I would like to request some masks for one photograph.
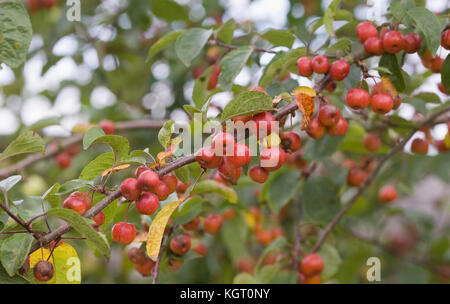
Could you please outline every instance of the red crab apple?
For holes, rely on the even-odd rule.
[[[298,73],[300,76],[307,77],[311,76],[313,72],[312,61],[309,57],[302,57],[298,59],[297,64],[298,69]]]
[[[251,167],[249,171],[249,175],[252,180],[259,183],[264,183],[268,178],[269,174],[268,170],[267,172],[264,168],[254,165],[256,166]]]
[[[222,157],[217,155],[214,150],[211,146],[206,146],[199,150],[196,154],[196,160],[202,168],[211,169],[217,168],[221,165],[223,161]]]
[[[187,235],[179,235],[171,239],[170,244],[170,248],[172,252],[178,255],[183,255],[187,253],[190,250],[191,246],[191,241],[189,236]]]
[[[380,148],[382,144],[381,141],[378,136],[372,133],[368,133],[364,136],[363,140],[363,144],[367,151],[374,152],[376,151]]]
[[[204,231],[208,233],[213,235],[217,233],[221,227],[223,222],[223,219],[221,215],[217,214],[212,214],[205,218],[205,219],[203,223],[203,227]]]
[[[138,189],[145,192],[150,191],[158,184],[160,180],[158,174],[155,172],[151,170],[145,170],[138,176],[137,181]],[[132,182],[133,186],[134,182]]]
[[[224,157],[225,161],[226,162],[232,167],[236,168],[241,167],[248,165],[251,161],[252,157],[251,152],[248,146],[244,143],[239,142],[234,145],[234,150],[233,155],[228,155]]]
[[[403,37],[404,41],[404,50],[405,52],[410,54],[415,53],[421,49],[422,47],[422,39],[420,35],[416,33],[411,33],[409,34],[408,34]]]
[[[400,52],[404,47],[404,41],[402,36],[398,31],[392,30],[385,33],[382,39],[383,45],[384,50],[389,53],[394,54]]]
[[[322,125],[317,117],[315,117],[311,119],[307,132],[309,136],[315,139],[320,139],[325,134],[326,130],[325,126]]]
[[[345,60],[339,59],[341,60],[334,61],[331,65],[329,71],[330,76],[333,80],[340,81],[346,78],[350,71],[350,65]]]
[[[101,211],[95,215],[93,219],[98,226],[101,226],[105,221],[105,214]]]
[[[138,185],[138,180],[134,178],[127,178],[121,183],[120,188],[122,196],[126,199],[130,201],[134,201],[138,199],[141,193],[140,187]],[[139,176],[141,177],[145,174],[144,173]],[[145,173],[149,172],[151,171],[147,171]]]
[[[299,135],[297,133],[293,132],[284,132],[280,135],[281,143],[282,144],[280,144],[284,151],[291,152],[297,151],[300,148],[301,144],[301,139]]]
[[[153,193],[147,192],[148,193],[143,193],[140,198],[136,201],[136,210],[142,214],[150,215],[155,213],[159,206],[159,200],[157,195]]]
[[[423,139],[419,138],[415,138],[417,139],[414,139],[411,145],[411,151],[417,154],[421,154],[424,155],[428,153],[428,149],[429,145],[427,141]]]
[[[260,167],[261,167],[268,171],[274,171],[281,167],[283,164],[285,160],[285,153],[281,148],[277,147],[269,147],[271,148],[266,148],[261,151],[260,154]]]
[[[378,32],[376,28],[371,22],[365,21],[360,23],[356,26],[356,33],[358,38],[361,43],[363,43],[367,40],[372,37],[376,37],[378,36]]]
[[[347,180],[348,185],[356,187],[360,186],[368,177],[368,173],[358,168],[353,168],[348,171]]]
[[[331,136],[344,136],[347,132],[348,128],[348,124],[346,120],[345,119],[341,117],[336,124],[332,125],[332,126],[327,128],[327,133]]]
[[[105,134],[109,135],[114,133],[115,131],[115,125],[112,121],[108,120],[104,120],[100,122],[98,126],[103,130]]]
[[[307,277],[312,277],[319,274],[323,271],[324,267],[324,263],[323,260],[320,255],[316,254],[310,254],[308,255],[302,259],[300,265],[300,269],[301,273]]]
[[[330,67],[330,64],[328,58],[324,56],[317,56],[313,59],[312,64],[312,66],[315,73],[319,74],[323,74],[327,73]]]
[[[124,222],[118,222],[112,227],[112,231],[111,234],[114,241],[125,244],[130,244],[134,239],[136,235],[136,229],[134,225],[130,223]]]
[[[321,124],[327,127],[329,127],[337,123],[341,117],[341,113],[339,108],[335,105],[331,104],[327,104],[323,106],[322,106],[319,111],[318,118]]]
[[[379,196],[380,201],[384,203],[388,203],[393,201],[397,199],[397,192],[395,188],[391,185],[385,185],[380,189],[378,194]]]
[[[364,50],[368,53],[373,54],[379,56],[383,54],[384,52],[382,40],[378,37],[371,37],[365,41],[364,44]]]
[[[365,90],[363,89],[356,88],[349,90],[346,95],[346,104],[351,108],[355,110],[358,110],[366,108],[369,105],[370,101],[370,97],[369,93]]]
[[[53,277],[54,273],[54,268],[52,263],[51,262],[42,260],[35,264],[33,272],[35,277],[38,281],[45,282],[49,281]]]
[[[392,110],[393,106],[394,106],[394,102],[391,96],[387,94],[377,94],[371,97],[371,109],[375,112],[379,114],[385,114]]]

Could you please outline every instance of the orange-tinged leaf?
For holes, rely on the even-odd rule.
[[[113,173],[113,174],[122,170],[124,170],[130,167],[130,165],[129,164],[125,164],[123,165],[115,166],[115,167],[108,169],[102,172],[102,177],[106,176],[111,173]]]
[[[148,232],[138,232],[136,235],[135,240],[134,238],[133,242],[141,243],[146,241],[148,236]]]
[[[315,90],[311,88],[303,86],[300,86],[293,90],[292,94],[298,107],[300,112],[303,114],[301,126],[302,130],[307,129],[309,125],[310,119],[314,112],[315,107],[314,106],[314,98],[316,94]]]
[[[85,133],[92,127],[97,125],[94,124],[87,123],[83,124],[78,124],[74,126],[73,126],[71,131],[74,133]]]
[[[149,229],[146,246],[147,254],[153,261],[156,261],[159,255],[161,244],[166,226],[168,221],[170,217],[174,211],[179,205],[181,201],[175,201],[168,204],[161,209],[158,213],[153,220]]]
[[[389,95],[394,99],[398,96],[397,90],[388,77],[383,76],[382,78],[381,76],[382,84],[382,92]]]

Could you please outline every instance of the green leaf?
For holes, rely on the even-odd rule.
[[[267,182],[263,186],[261,193],[262,197],[266,200],[271,210],[276,213],[291,200],[294,196],[297,189],[298,181],[300,174],[299,172],[291,170],[278,170],[278,171],[271,173]]]
[[[430,92],[422,92],[411,96],[414,98],[418,98],[422,100],[426,103],[431,103],[440,104],[441,102],[439,97],[437,94]]]
[[[347,132],[340,144],[339,150],[366,154],[368,152],[363,143],[363,139],[366,133],[363,127],[359,124],[355,122],[351,122]],[[383,154],[389,152],[389,147],[383,144],[378,151],[370,153]]]
[[[233,82],[236,77],[241,71],[245,64],[248,60],[253,51],[253,47],[245,46],[246,47],[241,47],[230,52],[220,61],[220,70],[221,72],[219,76],[219,83],[223,90],[230,90]]]
[[[203,206],[206,201],[201,197],[195,196],[190,198],[179,206],[179,208],[175,210],[172,216],[174,220],[175,224],[183,225],[191,221],[203,211]]]
[[[381,58],[378,65],[392,72],[391,74],[383,72],[384,71],[379,71],[380,76],[387,76],[391,81],[398,91],[404,91],[405,89],[405,81],[402,74],[399,64],[395,55],[395,54],[384,53]]]
[[[414,7],[405,11],[413,20],[418,29],[422,32],[422,36],[424,39],[428,48],[430,49],[431,54],[435,54],[440,45],[441,25],[437,16],[430,11],[424,7]]]
[[[376,67],[372,68],[372,69],[377,71],[388,75],[392,75],[392,72],[388,69],[384,67]]]
[[[45,201],[49,202],[52,207],[54,207],[58,206],[60,202],[60,198],[57,194],[61,186],[59,183],[56,183],[50,187],[41,197],[42,200]]]
[[[85,167],[83,169],[79,176],[79,179],[86,180],[91,180],[93,179],[106,170],[112,168],[114,164],[114,154],[111,152],[107,152],[109,153],[104,153],[98,156],[93,160]]]
[[[93,182],[91,181],[84,180],[80,179],[76,179],[67,182],[62,185],[61,186],[58,191],[57,195],[62,195],[73,191],[74,190],[78,189],[83,188],[89,185],[93,186]]]
[[[208,96],[207,87],[212,69],[214,68],[214,66],[210,66],[196,79],[194,84],[192,97],[194,104],[197,108],[201,109],[206,102],[208,98],[206,97]]]
[[[85,150],[98,138],[105,135],[104,131],[100,128],[96,126],[92,127],[91,127],[86,133],[83,138],[83,147]]]
[[[192,192],[192,194],[214,193],[217,194],[221,196],[228,201],[232,203],[236,203],[238,198],[236,193],[235,190],[220,183],[213,180],[205,180],[198,183]]]
[[[339,266],[341,264],[342,260],[336,248],[328,244],[324,244],[320,249],[318,253],[322,258],[324,262],[324,268],[321,274],[321,279],[326,280],[332,277],[338,272]]]
[[[415,109],[423,114],[427,114],[428,110],[427,110],[425,102],[422,99],[418,98],[411,97],[407,97],[402,100],[404,102],[412,105]]]
[[[12,68],[17,68],[25,61],[32,36],[32,29],[30,19],[22,1],[16,0],[2,0],[0,3],[0,61],[6,64]]]
[[[11,277],[7,274],[6,270],[0,265],[0,284],[27,284],[28,282],[24,279],[18,275]]]
[[[273,110],[272,101],[271,97],[267,94],[263,92],[257,91],[247,91],[241,93],[233,98],[225,107],[222,113],[221,120],[224,121],[233,117],[242,116],[252,115],[260,112],[269,111]]]
[[[207,42],[213,31],[214,30],[207,30],[200,28],[192,28],[183,33],[175,42],[175,50],[177,55],[185,65],[189,67],[191,62],[195,57],[199,55],[201,51]]]
[[[186,7],[182,6],[177,3],[173,1],[167,0],[150,0],[150,7],[151,5],[150,11],[156,16],[167,21],[183,20],[188,19],[188,11]]]
[[[39,130],[43,128],[48,126],[57,125],[60,123],[61,119],[60,117],[50,117],[52,118],[48,118],[42,119],[31,125],[25,128],[27,129],[24,130],[29,131],[34,131]]]
[[[182,182],[186,184],[189,183],[190,179],[190,172],[188,167],[186,166],[182,166],[174,171],[175,174],[178,179]]]
[[[189,105],[183,105],[184,110],[191,116],[194,117],[195,114],[202,114],[202,111],[193,106]]]
[[[441,71],[441,80],[443,85],[449,93],[450,91],[450,55],[447,55],[447,56],[442,66]]]
[[[224,221],[222,228],[220,230],[220,235],[228,254],[231,258],[234,263],[235,263],[242,257],[247,255],[247,248],[246,241],[249,231],[248,226],[245,221],[244,217],[239,213],[232,218],[228,220]]]
[[[1,262],[3,266],[6,271],[11,277],[15,275],[16,271],[23,265],[28,255],[32,245],[34,238],[32,234],[24,233],[14,234],[3,241],[1,247],[0,252],[0,256]]]
[[[312,220],[321,223],[326,223],[331,220],[336,213],[340,211],[340,206],[338,196],[338,188],[329,178],[320,176],[310,176],[304,184],[303,189],[303,206],[305,214]]]
[[[77,232],[88,240],[92,245],[96,247],[99,252],[109,258],[110,250],[109,245],[107,241],[97,232],[92,228],[85,218],[81,216],[77,213],[70,209],[58,208],[47,210],[48,215],[53,215],[62,219],[69,223]]]
[[[297,67],[296,63],[298,59],[306,54],[306,49],[303,47],[286,52],[279,52],[264,69],[263,74],[259,82],[259,86],[265,89],[276,79],[284,75],[289,72],[297,72]]]
[[[344,53],[350,51],[351,46],[351,42],[350,39],[346,38],[340,38],[339,40],[328,48],[325,53],[327,54],[331,54]]]
[[[172,120],[169,120],[165,122],[163,126],[160,130],[158,134],[158,139],[161,145],[166,149],[169,142],[174,131],[174,123],[176,123]]]
[[[35,133],[34,135],[32,131],[28,131],[19,135],[14,141],[12,141],[0,155],[0,160],[2,160],[15,155],[26,153],[30,153],[35,152],[43,154],[45,153],[45,148],[44,142],[40,136]]]
[[[240,273],[234,277],[233,282],[233,284],[258,284],[260,283],[257,278],[249,274],[244,272],[245,273]]]
[[[22,176],[18,175],[13,175],[15,176],[11,176],[1,181],[0,182],[0,191],[5,192],[9,191],[12,187],[18,183],[22,178]]]
[[[275,46],[284,46],[290,48],[291,48],[293,43],[295,39],[294,35],[290,32],[286,30],[283,30],[271,29],[262,34],[263,38],[268,41]]]
[[[308,161],[319,160],[323,159],[333,154],[339,148],[341,141],[345,138],[342,136],[328,136],[326,135],[321,138],[316,140],[311,140],[306,143],[305,148],[304,156]]]
[[[178,37],[182,35],[185,31],[183,30],[177,30],[179,31],[174,31],[170,32],[162,37],[152,45],[149,51],[146,61],[147,62],[154,56],[158,53],[172,44],[178,39]]]
[[[234,19],[230,19],[217,30],[217,38],[225,43],[229,43],[232,41],[234,30],[236,26]]]
[[[104,143],[108,144],[114,153],[116,160],[120,161],[128,158],[128,153],[130,148],[129,144],[128,139],[122,136],[116,135],[105,135],[97,137],[90,137],[86,142],[86,146],[83,138],[83,143],[84,149],[89,148],[92,144],[99,143]],[[91,128],[85,136],[87,135],[92,128]]]
[[[342,0],[333,0],[333,1],[328,7],[325,11],[324,15],[323,20],[324,25],[327,32],[330,36],[335,37],[335,34],[333,28],[333,23],[335,14],[338,7],[341,1]]]

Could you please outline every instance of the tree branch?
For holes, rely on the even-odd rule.
[[[366,180],[359,186],[357,191],[350,200],[334,217],[329,223],[322,234],[317,242],[311,251],[313,252],[317,252],[323,244],[330,233],[335,226],[344,215],[353,205],[364,191],[371,183],[375,178],[378,173],[382,167],[390,158],[403,149],[406,144],[418,130],[427,125],[432,124],[432,122],[440,116],[450,111],[450,106],[449,106],[435,113],[425,120],[419,127],[415,128],[410,132],[406,138],[405,138],[380,160],[378,164]]]
[[[84,134],[74,134],[69,138],[62,140],[57,147],[48,147],[46,153],[43,155],[38,153],[30,155],[20,161],[9,167],[0,170],[0,178],[5,178],[23,170],[29,166],[40,160],[47,159],[54,156],[58,153],[82,141]],[[138,129],[158,128],[163,127],[164,121],[141,120],[141,121],[119,122],[115,124],[117,132]]]

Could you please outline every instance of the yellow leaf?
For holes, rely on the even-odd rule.
[[[134,240],[132,241],[134,242],[141,243],[146,241],[148,236],[148,232],[138,232]]]
[[[262,138],[261,144],[265,147],[275,147],[280,145],[281,141],[279,135],[273,132],[273,133],[270,134],[263,139]]]
[[[62,244],[56,247],[53,252],[49,260],[54,266],[54,275],[52,279],[46,282],[48,284],[81,284],[81,264],[76,251],[72,246],[66,243],[62,243]],[[42,260],[42,254],[40,249],[30,254],[30,269],[31,273],[35,264]],[[44,260],[47,260],[50,254],[50,249],[43,249]]]
[[[309,125],[310,119],[314,112],[315,107],[314,105],[314,101],[313,97],[317,96],[313,88],[305,87],[298,87],[291,92],[294,96],[295,101],[298,107],[300,112],[303,114],[301,126],[302,130],[307,129]]]
[[[181,201],[175,201],[168,204],[161,209],[158,213],[153,220],[149,229],[146,247],[148,256],[154,261],[156,261],[159,255],[162,240],[164,233],[165,228],[170,217],[174,211],[179,205]]]
[[[72,127],[72,132],[75,133],[85,133],[92,127],[96,125],[94,124],[86,123],[84,124],[78,124]]]
[[[125,165],[120,165],[106,170],[103,172],[101,176],[103,177],[106,176],[111,173],[115,173],[119,171],[124,170],[130,167],[130,165],[128,164],[123,164]]]
[[[309,87],[303,86],[299,86],[292,91],[292,95],[303,94],[307,95],[311,97],[315,97],[316,95],[316,93],[314,89]]]
[[[444,143],[446,148],[450,148],[450,133],[447,133],[444,139]]]
[[[246,222],[248,226],[252,229],[254,228],[256,223],[256,219],[255,219],[254,215],[248,212],[243,212],[243,215]]]

